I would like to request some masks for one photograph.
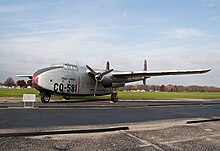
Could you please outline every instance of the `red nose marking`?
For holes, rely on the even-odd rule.
[[[35,74],[34,74],[32,78],[32,86],[34,86],[34,87],[38,85],[38,77],[37,76],[39,75]]]

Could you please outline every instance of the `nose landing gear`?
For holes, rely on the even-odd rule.
[[[50,100],[51,94],[50,93],[42,92],[39,94],[41,95],[41,99],[42,103],[48,103]]]

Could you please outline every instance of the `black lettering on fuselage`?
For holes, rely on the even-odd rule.
[[[72,84],[68,83],[64,88],[64,84],[63,83],[57,84],[59,83],[55,83],[54,86],[54,92],[59,92],[57,91],[62,92],[63,92],[66,90],[68,92],[76,93],[77,91],[77,84]],[[65,90],[64,89],[65,87]]]
[[[55,83],[54,86],[54,91],[57,92],[58,90],[58,83]]]
[[[59,91],[62,92],[63,92],[64,85],[61,83],[59,86]]]
[[[71,88],[71,84],[67,84],[67,92],[70,92]]]

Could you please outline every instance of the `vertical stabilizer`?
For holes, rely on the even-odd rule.
[[[147,61],[145,59],[144,64],[144,71],[147,71]]]
[[[106,71],[109,71],[110,70],[110,66],[109,61],[107,61],[106,66]]]
[[[142,70],[147,71],[147,60],[145,58],[144,65],[144,69]],[[146,79],[148,78],[144,78],[143,80],[143,84],[146,85]]]

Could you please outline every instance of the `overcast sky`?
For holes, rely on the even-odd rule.
[[[104,68],[106,61],[110,61],[112,68],[119,70],[143,70],[144,59],[148,60],[148,70],[203,69],[211,68],[212,72],[202,75],[173,76],[163,77],[155,77],[148,80],[148,84],[206,85],[211,86],[220,86],[220,0],[192,0],[188,1],[182,0],[68,0],[38,0],[34,1],[26,0],[0,0],[0,82],[4,82],[8,76],[16,79],[15,74],[33,74],[37,69],[49,66],[50,64],[64,62],[75,64],[89,65],[95,68]]]

